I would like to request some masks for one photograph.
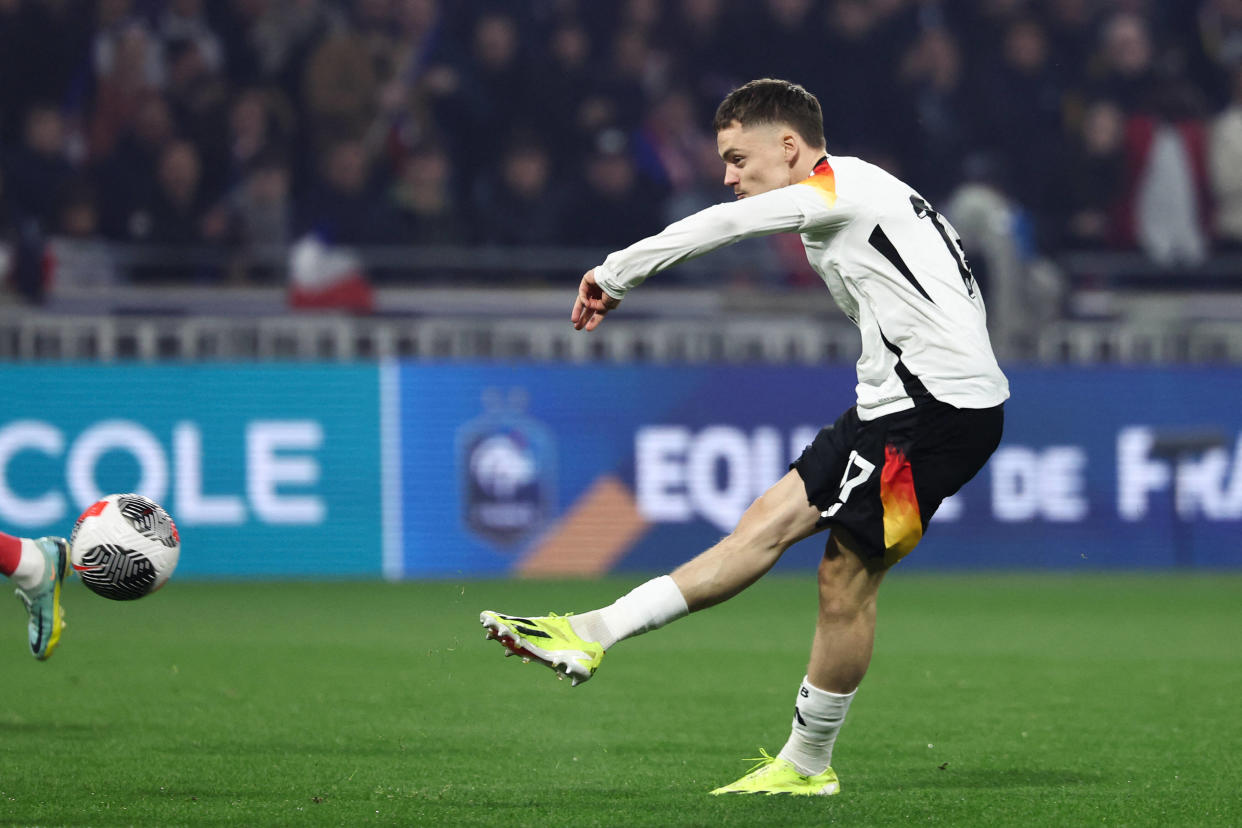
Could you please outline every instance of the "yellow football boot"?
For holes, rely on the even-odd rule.
[[[765,750],[760,749],[761,756],[748,761],[758,762],[748,773],[733,783],[711,791],[711,795],[732,794],[763,794],[767,795],[782,794],[810,796],[815,795],[834,795],[840,792],[840,784],[836,774],[831,767],[814,776],[804,776],[787,760],[769,755]]]
[[[602,661],[604,650],[600,644],[582,639],[572,629],[568,616],[551,615],[542,617],[513,616],[485,610],[480,617],[480,621],[487,631],[487,639],[497,639],[508,651],[506,655],[520,655],[524,662],[535,660],[553,669],[561,680],[569,676],[573,687],[588,680]]]

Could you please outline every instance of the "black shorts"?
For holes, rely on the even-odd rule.
[[[854,407],[845,412],[834,425],[823,429],[790,468],[797,470],[803,481],[809,503],[821,511],[820,527],[840,526],[852,535],[858,550],[871,564],[890,567],[915,548],[942,499],[955,493],[980,470],[999,444],[1003,426],[1003,405],[987,409],[959,409],[936,400],[909,410],[866,421],[860,420]]]

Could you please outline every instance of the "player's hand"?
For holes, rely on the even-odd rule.
[[[592,331],[602,322],[605,315],[620,304],[621,300],[608,295],[595,281],[594,269],[586,272],[582,278],[571,316],[571,321],[575,329]]]

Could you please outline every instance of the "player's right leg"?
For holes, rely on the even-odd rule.
[[[58,536],[35,539],[18,538],[0,533],[0,573],[10,578],[16,586],[16,595],[26,608],[28,617],[28,640],[32,655],[39,660],[47,659],[57,646],[64,626],[64,615],[60,600],[63,581],[69,570],[69,549],[66,541]]]
[[[671,576],[682,593],[690,611],[697,611],[725,601],[751,585],[769,570],[789,547],[819,531],[820,510],[809,504],[805,487],[799,473],[790,471],[751,504],[743,515],[734,531],[714,546],[677,568]]]
[[[796,472],[789,472],[748,507],[732,533],[672,573],[646,582],[607,607],[577,616],[529,616],[486,611],[479,616],[490,637],[499,640],[510,653],[548,665],[562,678],[569,676],[575,685],[592,677],[606,651],[619,641],[650,631],[692,612],[725,601],[762,577],[790,545],[818,531],[819,510],[808,504],[804,483]]]

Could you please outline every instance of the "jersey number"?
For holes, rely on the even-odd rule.
[[[968,294],[972,299],[975,295],[975,282],[963,248],[960,241],[951,236],[940,214],[931,207],[926,200],[917,195],[910,195],[910,201],[917,217],[922,218],[930,218],[931,222],[941,237],[957,265],[960,274]]]
[[[876,465],[861,457],[857,451],[851,451],[846,466],[841,482],[838,501],[825,511],[821,512],[821,516],[826,518],[834,516],[846,502],[852,490],[870,477]],[[851,472],[857,467],[856,473],[851,478]]]

